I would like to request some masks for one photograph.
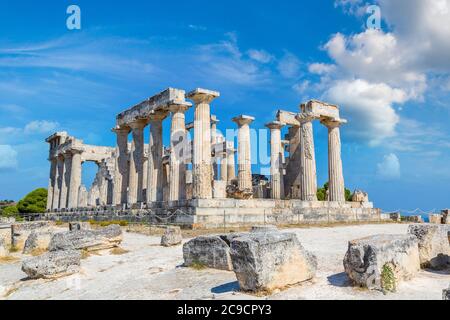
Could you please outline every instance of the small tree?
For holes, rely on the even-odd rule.
[[[40,188],[33,191],[26,196],[17,204],[17,208],[21,214],[36,213],[43,213],[46,211],[47,199],[47,189],[43,188]]]
[[[1,210],[1,216],[8,217],[14,217],[18,215],[19,214],[19,210],[18,210],[17,206],[11,206],[7,207],[6,207],[2,209]]]
[[[326,201],[327,199],[327,192],[329,188],[329,182],[326,182],[323,187],[318,189],[317,191],[317,195],[318,201]],[[351,201],[352,199],[352,193],[349,189],[345,188],[345,200],[347,201]]]

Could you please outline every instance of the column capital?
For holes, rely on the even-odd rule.
[[[168,105],[168,109],[169,111],[174,113],[181,112],[186,112],[191,106],[192,108],[192,104],[188,102],[173,102]]]
[[[255,118],[250,116],[244,115],[240,115],[240,116],[233,118],[232,121],[236,123],[240,126],[241,126],[252,123],[255,119]]]
[[[347,123],[347,120],[343,119],[339,119],[327,118],[321,121],[321,124],[325,125],[328,129],[332,129],[340,127],[342,125]]]
[[[168,112],[166,111],[163,111],[159,112],[154,112],[149,115],[148,119],[153,122],[154,121],[163,121],[168,116]]]
[[[211,124],[216,124],[220,122],[220,119],[219,121],[216,115],[211,115]]]
[[[113,128],[112,127],[111,131],[117,134],[123,133],[123,134],[127,133],[128,134],[131,130],[131,128],[127,126],[117,126]]]
[[[187,98],[192,100],[197,104],[204,103],[210,104],[215,98],[220,97],[220,93],[216,91],[209,90],[201,88],[197,88],[186,95]]]
[[[138,119],[134,121],[129,123],[128,125],[131,129],[132,130],[136,130],[143,129],[147,124],[147,120],[145,119]]]
[[[279,130],[285,126],[285,123],[283,123],[279,121],[272,121],[274,122],[267,123],[265,126],[270,129],[273,130],[279,129],[277,130]]]

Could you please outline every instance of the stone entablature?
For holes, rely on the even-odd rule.
[[[116,148],[87,145],[63,131],[49,137],[51,169],[49,187],[48,211],[68,211],[83,207],[98,207],[105,206],[124,209],[149,208],[162,203],[169,207],[174,204],[197,200],[212,201],[214,205],[219,205],[218,199],[226,199],[251,203],[252,197],[273,202],[302,203],[308,207],[317,202],[317,179],[314,138],[312,122],[317,120],[328,129],[329,181],[328,200],[319,206],[354,209],[354,204],[345,202],[341,149],[340,127],[348,121],[341,118],[338,106],[315,100],[311,100],[299,106],[298,112],[278,110],[275,120],[265,125],[270,131],[271,169],[270,182],[255,186],[252,180],[251,141],[250,128],[255,118],[247,115],[236,116],[231,120],[237,124],[237,145],[220,134],[217,128],[220,121],[211,111],[215,100],[220,97],[220,92],[198,88],[186,94],[184,90],[169,88],[117,115],[113,131],[117,139]],[[81,185],[81,164],[86,161],[98,163],[99,169],[90,191]],[[361,208],[373,208],[367,197],[354,197]],[[170,144],[163,145],[163,131],[170,129]],[[194,121],[186,123],[186,112],[193,108]],[[145,143],[144,130],[148,126],[151,134]],[[163,120],[170,118],[169,128],[163,128]],[[288,134],[282,135],[285,129]]]

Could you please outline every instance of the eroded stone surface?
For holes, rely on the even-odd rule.
[[[97,230],[81,230],[69,232],[58,233],[53,236],[48,247],[50,251],[69,250],[80,250],[95,251],[108,249],[116,247],[122,242],[122,231],[119,225],[113,225]]]
[[[182,241],[182,236],[180,227],[170,227],[166,228],[165,232],[161,239],[161,245],[166,247],[179,245]]]
[[[50,252],[43,255],[25,260],[22,265],[22,271],[26,273],[30,279],[49,278],[55,278],[72,274],[78,272],[80,267],[81,255],[80,253],[74,250],[67,250],[63,251]]]
[[[44,250],[44,251],[48,250],[49,245],[53,234],[52,232],[37,232],[35,231],[30,234],[25,242],[23,252],[25,254],[30,254],[38,250]]]
[[[409,226],[408,233],[418,239],[420,259],[421,266],[425,268],[441,269],[450,265],[450,246],[448,242],[448,230],[444,226],[425,224],[417,224]]]
[[[20,251],[24,249],[25,242],[29,236],[33,232],[50,232],[50,223],[45,221],[41,222],[31,222],[12,224],[11,227],[11,246],[15,248]]]
[[[316,257],[304,249],[298,240],[296,235],[292,233],[268,232],[255,232],[234,239],[231,243],[231,257],[233,265],[233,269],[239,282],[241,289],[247,291],[270,291],[312,279],[314,277],[317,267]]]
[[[183,249],[184,266],[195,266],[200,267],[202,266],[215,269],[232,271],[232,265],[230,253],[230,248],[226,241],[219,236],[201,236],[196,238],[195,238],[184,244]]]
[[[91,228],[91,227],[89,222],[69,222],[69,231],[87,230],[90,230]]]
[[[416,238],[410,235],[376,235],[370,237],[354,240],[349,242],[348,249],[343,262],[345,271],[350,279],[358,286],[382,290],[383,288],[382,274],[384,268],[388,267],[392,270],[396,283],[403,280],[408,280],[414,277],[420,269],[420,264],[418,242]]]

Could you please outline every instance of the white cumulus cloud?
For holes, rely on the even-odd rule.
[[[385,155],[383,159],[377,166],[377,171],[378,177],[384,180],[394,180],[400,178],[401,174],[401,167],[399,159],[396,154],[392,153],[391,154]]]
[[[17,152],[9,145],[0,145],[0,170],[5,169],[12,169],[16,168],[18,163],[17,160]]]
[[[56,130],[59,126],[58,122],[49,121],[45,120],[37,120],[29,123],[25,126],[24,131],[26,134],[39,133],[49,133]]]
[[[271,54],[264,50],[249,49],[247,53],[251,59],[261,63],[267,63],[271,62],[274,58]]]

